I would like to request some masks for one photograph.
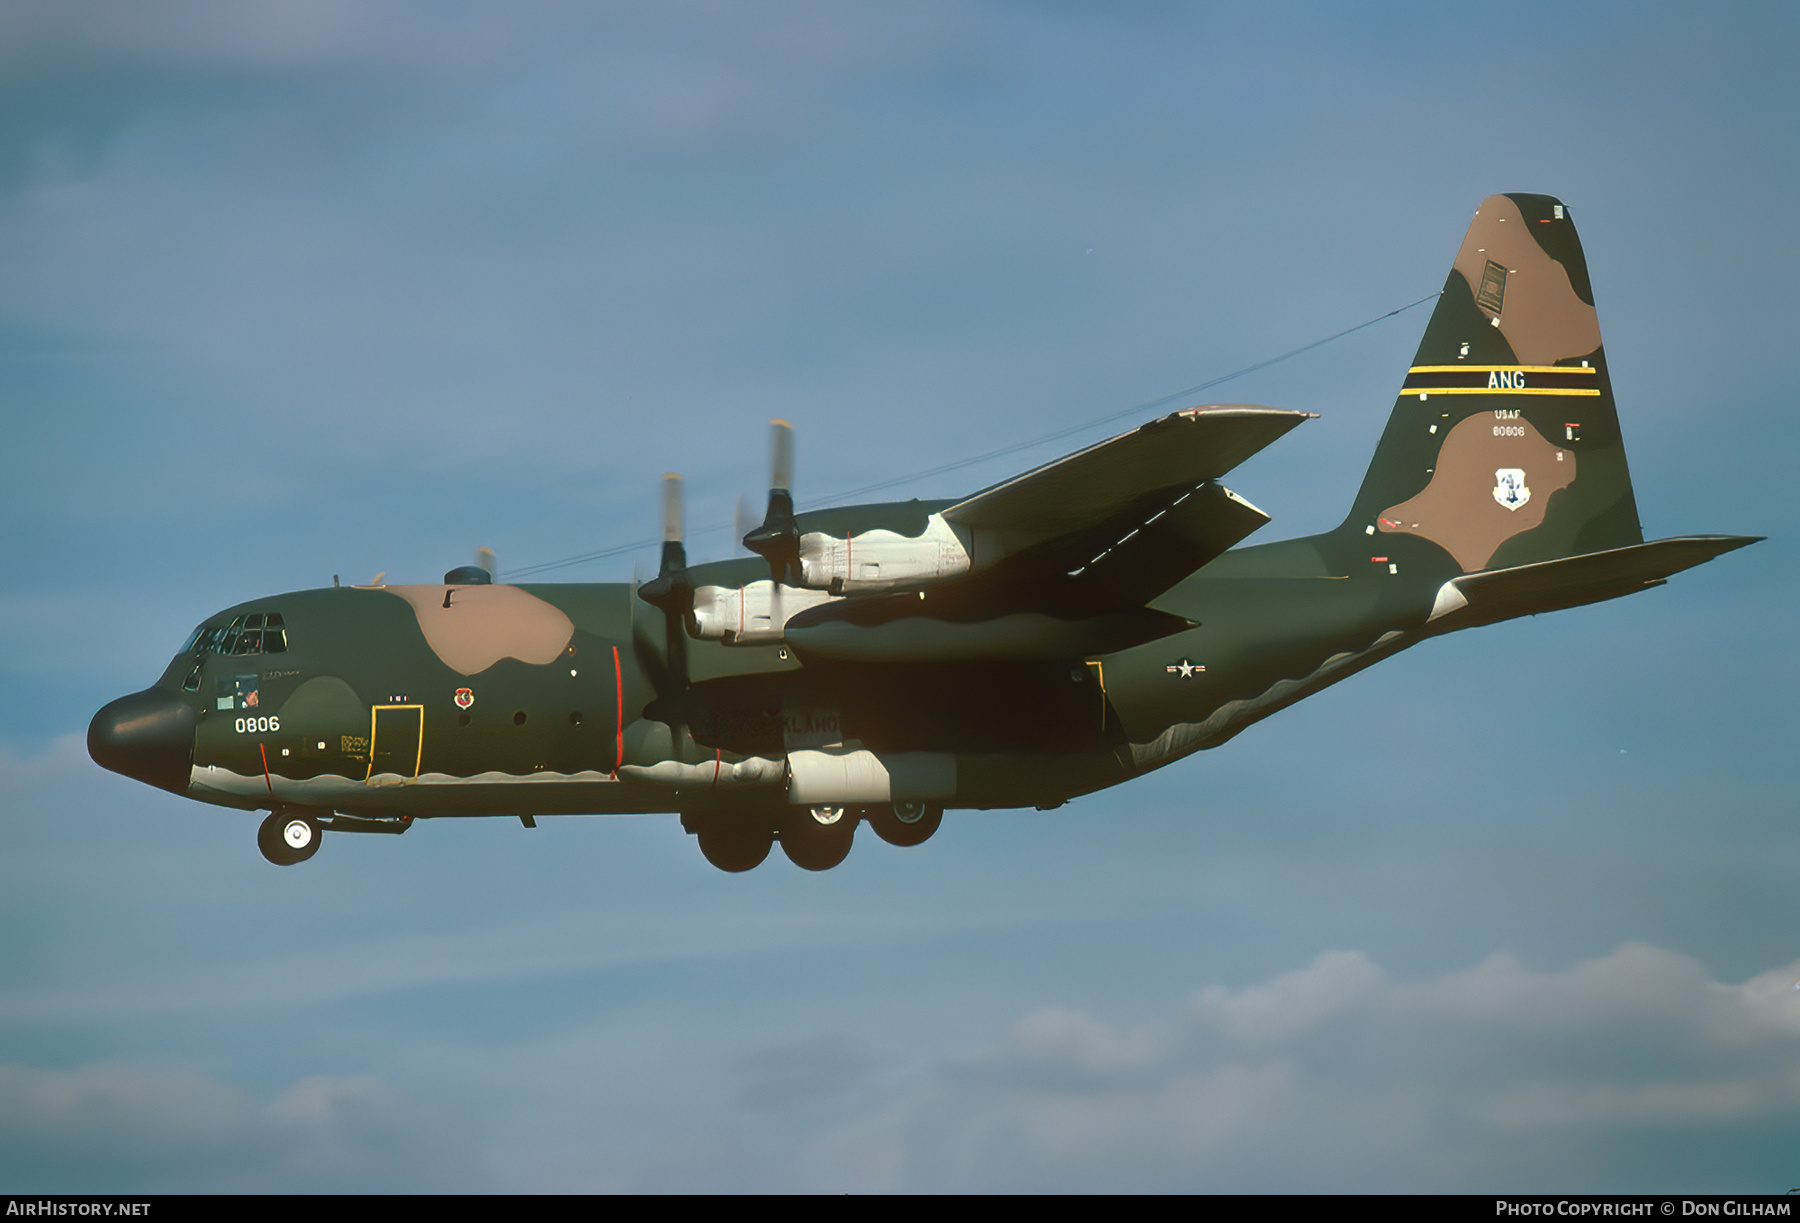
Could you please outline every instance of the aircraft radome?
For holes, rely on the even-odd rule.
[[[466,816],[677,813],[710,862],[732,872],[757,866],[776,841],[797,865],[819,871],[844,860],[859,822],[896,845],[924,842],[947,809],[1053,807],[1223,743],[1255,721],[1436,634],[1635,593],[1756,538],[1710,535],[1643,541],[1586,266],[1567,208],[1549,196],[1514,193],[1484,200],[1459,251],[1361,486],[1340,527],[1315,536],[1238,548],[1268,517],[1217,481],[1309,414],[1241,404],[1184,409],[964,498],[793,512],[789,434],[780,422],[767,519],[743,540],[755,557],[687,567],[681,538],[678,482],[671,482],[661,574],[648,584],[494,584],[491,562],[451,570],[440,584],[327,588],[256,598],[206,618],[152,687],[109,703],[91,721],[88,750],[101,766],[203,802],[268,813],[257,840],[271,862],[308,859],[326,832],[401,833],[419,819]]]

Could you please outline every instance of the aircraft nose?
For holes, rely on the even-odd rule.
[[[195,709],[167,691],[152,688],[114,700],[96,713],[88,729],[88,749],[93,761],[107,769],[177,793],[185,793],[189,781],[197,716]]]

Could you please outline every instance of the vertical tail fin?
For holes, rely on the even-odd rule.
[[[1568,209],[1549,195],[1495,195],[1482,203],[1460,249],[1341,535],[1405,536],[1429,541],[1447,555],[1446,575],[1512,567],[1639,544],[1642,539],[1585,261]]]

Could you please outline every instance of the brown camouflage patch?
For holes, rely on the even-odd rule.
[[[1601,343],[1596,310],[1578,297],[1562,264],[1551,258],[1533,237],[1516,203],[1505,196],[1493,196],[1482,202],[1453,266],[1475,290],[1475,303],[1490,320],[1499,319],[1498,327],[1522,365],[1545,365],[1590,355]],[[1496,283],[1489,270],[1497,266],[1502,272]]]
[[[1377,526],[1384,533],[1417,534],[1443,547],[1467,573],[1481,570],[1503,542],[1541,524],[1552,494],[1570,484],[1576,476],[1576,453],[1554,446],[1524,420],[1484,410],[1457,423],[1444,438],[1431,479],[1418,495],[1381,513]],[[1508,509],[1494,496],[1502,472],[1522,470],[1529,495],[1518,508]]]
[[[390,586],[385,589],[411,604],[428,645],[445,664],[463,675],[475,675],[507,656],[536,666],[554,661],[571,642],[574,627],[566,614],[549,603],[514,586],[499,585],[435,586]]]

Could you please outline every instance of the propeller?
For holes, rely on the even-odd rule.
[[[763,524],[743,537],[743,546],[769,561],[772,579],[778,584],[798,584],[800,579],[799,533],[794,516],[792,490],[794,444],[792,424],[780,419],[771,422],[772,440],[771,475],[768,505]]]

